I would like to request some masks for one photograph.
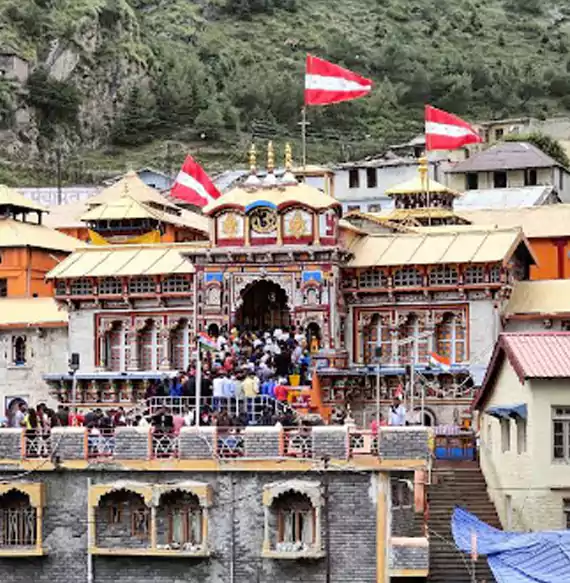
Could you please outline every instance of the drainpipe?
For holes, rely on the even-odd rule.
[[[29,246],[27,249],[27,255],[26,278],[26,297],[31,297],[31,272],[32,266],[31,268],[32,258],[32,250]]]
[[[90,519],[90,510],[88,504],[87,515],[87,545],[88,549],[87,554],[87,583],[93,583],[93,556],[90,551],[93,545],[91,538],[92,529],[89,523]],[[88,495],[91,487],[91,480],[90,476],[87,480]]]
[[[235,516],[235,482],[233,472],[231,475],[231,484],[230,488],[231,500],[231,549],[230,572],[230,576],[229,583],[235,583]]]

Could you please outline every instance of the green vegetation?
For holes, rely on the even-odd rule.
[[[28,103],[34,107],[40,135],[49,141],[64,133],[71,142],[78,163],[86,170],[85,160],[101,169],[120,171],[145,151],[149,162],[163,168],[179,163],[185,148],[195,148],[213,169],[243,160],[249,139],[274,139],[280,144],[298,139],[305,54],[309,52],[330,59],[375,80],[374,95],[358,101],[309,110],[309,152],[312,161],[332,161],[375,154],[383,145],[406,139],[422,129],[424,103],[430,103],[471,119],[526,115],[543,116],[570,111],[570,6],[549,0],[327,0],[0,0],[0,46],[14,49],[40,66],[28,83]],[[68,50],[79,58],[75,67],[64,78],[46,74],[53,66],[53,52]],[[0,116],[5,122],[16,99],[15,88],[0,85]],[[180,146],[169,158],[165,157],[166,140],[175,140]]]

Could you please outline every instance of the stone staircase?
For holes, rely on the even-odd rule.
[[[488,496],[486,483],[478,462],[436,462],[432,474],[432,484],[428,489],[429,518],[428,522],[430,545],[430,573],[427,580],[432,583],[495,583],[494,579],[485,557],[479,557],[475,567],[475,580],[471,574],[471,557],[459,551],[454,545],[451,530],[452,513],[455,506],[460,506],[471,512],[483,521],[495,527],[501,528],[500,522],[493,503]]]

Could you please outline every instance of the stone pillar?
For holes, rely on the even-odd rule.
[[[150,511],[150,543],[151,549],[156,550],[157,544],[157,509],[155,504],[153,500]]]
[[[280,246],[283,244],[283,219],[281,215],[278,215],[277,220],[277,235],[276,244]]]
[[[376,520],[376,559],[377,563],[376,574],[376,583],[390,583],[389,564],[389,551],[390,523],[389,510],[391,505],[390,496],[390,483],[389,474],[385,472],[379,472],[377,475],[377,498],[376,509],[377,513]]]
[[[134,371],[139,370],[138,345],[138,331],[135,325],[132,324],[129,329],[126,335],[126,339],[129,346],[129,357],[127,365],[127,370]]]
[[[270,515],[270,509],[266,504],[264,507],[264,530],[263,551],[271,551],[270,530],[270,523],[269,519]]]
[[[187,370],[189,366],[190,362],[190,348],[189,344],[190,340],[190,321],[188,320],[184,326],[183,331],[183,365],[185,370]]]
[[[158,368],[160,370],[168,371],[171,367],[169,345],[169,341],[171,337],[171,331],[168,327],[164,327],[160,329],[159,339],[161,347],[161,356]]]

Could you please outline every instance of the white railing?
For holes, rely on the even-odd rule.
[[[312,432],[310,428],[297,428],[293,429],[285,429],[283,436],[283,454],[288,457],[307,458],[312,458],[313,454],[313,443]]]
[[[51,455],[51,438],[50,434],[42,431],[27,430],[24,434],[24,438],[25,458],[49,458]]]
[[[152,434],[152,454],[153,458],[178,458],[179,454],[179,447],[180,443],[179,436],[172,433],[165,433],[161,431],[154,431]]]
[[[378,451],[378,437],[371,431],[353,430],[349,435],[349,439],[350,455],[368,455],[372,454],[376,455]]]
[[[239,431],[235,429],[218,428],[217,437],[217,456],[221,458],[230,458],[243,457],[245,452],[244,440],[243,437]]]

